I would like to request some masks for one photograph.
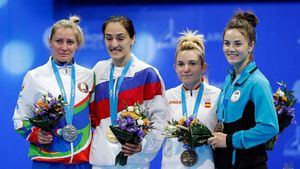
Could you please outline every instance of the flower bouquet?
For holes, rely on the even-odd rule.
[[[41,128],[43,130],[50,132],[56,126],[60,119],[60,118],[64,116],[64,107],[63,107],[65,104],[61,95],[58,96],[58,98],[54,97],[50,92],[46,92],[48,93],[41,95],[34,104],[35,105],[31,106],[31,110],[34,114],[34,117],[29,119],[30,123],[34,126]]]
[[[110,126],[110,129],[119,142],[123,145],[127,143],[135,144],[139,144],[147,133],[153,128],[152,124],[154,122],[150,122],[147,116],[147,112],[145,108],[144,110],[141,105],[135,102],[133,106],[129,106],[124,110],[122,112],[118,113],[118,117],[116,121],[116,126]],[[127,158],[129,157],[125,156],[122,152],[119,152],[115,160],[115,165],[119,164],[119,165],[123,166],[127,164]]]
[[[282,82],[277,82],[280,86],[277,90],[273,95],[275,107],[276,109],[279,126],[279,133],[280,133],[292,123],[294,122],[295,110],[293,107],[296,102],[295,96],[293,95],[293,91],[289,91],[287,88],[287,87],[286,83]],[[278,135],[269,140],[266,144],[266,149],[269,150],[273,150],[275,144],[278,137]]]
[[[197,157],[198,158],[196,153],[193,149],[200,146],[207,145],[207,139],[213,136],[210,131],[204,124],[200,123],[198,119],[192,116],[188,117],[184,116],[177,121],[175,120],[169,121],[167,126],[164,131],[163,135],[167,138],[178,138],[178,141],[183,143],[183,147],[186,149],[181,155],[181,160],[182,164],[186,166],[190,166],[194,165],[197,161]]]

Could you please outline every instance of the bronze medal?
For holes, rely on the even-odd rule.
[[[107,140],[113,143],[117,143],[118,141],[116,137],[113,133],[110,128],[107,128],[106,132],[106,136]]]
[[[223,132],[224,128],[224,126],[223,122],[219,121],[218,121],[214,129],[214,132]]]
[[[195,164],[196,164],[198,158],[197,153],[193,150],[185,150],[181,155],[180,160],[181,158],[181,163],[185,166],[190,167],[194,165]]]

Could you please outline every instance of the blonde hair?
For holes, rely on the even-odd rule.
[[[73,30],[75,34],[76,39],[79,47],[81,45],[84,43],[84,39],[82,30],[80,26],[79,27],[80,19],[78,16],[74,15],[72,16],[70,16],[68,20],[66,19],[62,19],[58,21],[52,26],[49,38],[51,41],[54,34],[58,28],[69,28]]]
[[[176,55],[176,59],[179,52],[185,50],[194,50],[198,52],[201,61],[201,65],[204,65],[205,63],[205,49],[204,42],[205,42],[203,34],[197,34],[198,31],[194,31],[190,30],[187,29],[187,30],[179,34],[181,34],[177,42]]]

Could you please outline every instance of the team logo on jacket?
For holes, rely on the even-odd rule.
[[[88,91],[88,85],[84,82],[80,82],[80,84],[79,82],[77,86],[79,90],[80,91],[84,93],[88,93],[89,89]]]
[[[181,101],[177,100],[173,100],[169,101],[169,104],[181,104]]]
[[[231,97],[231,102],[235,102],[239,100],[241,93],[239,90],[238,90],[234,91],[234,92]]]

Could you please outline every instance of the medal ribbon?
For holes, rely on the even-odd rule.
[[[75,93],[75,69],[74,64],[72,64],[71,69],[71,84],[70,101],[68,105],[67,103],[64,107],[64,108],[66,112],[66,123],[69,124],[67,125],[72,124],[73,114],[74,109]],[[56,80],[60,89],[62,97],[64,98],[64,102],[68,103],[68,102],[62,80],[57,67],[54,61],[54,59],[53,58],[51,62],[52,64],[52,68],[56,78]]]
[[[203,93],[204,87],[203,83],[201,83],[198,93],[194,107],[193,111],[193,115],[196,119],[197,113],[199,108]],[[181,94],[182,106],[183,116],[187,116],[187,108],[186,104],[185,91],[183,85],[182,86],[181,90]]]
[[[225,120],[225,116],[224,107],[226,107],[230,99],[231,95],[233,92],[236,81],[239,79],[240,75],[238,75],[234,80],[229,87],[229,89],[224,89],[221,95],[220,96],[218,106],[219,107],[217,112],[218,118],[219,121],[224,122]]]
[[[116,125],[117,114],[118,104],[118,96],[122,82],[125,76],[133,61],[133,57],[131,56],[129,61],[125,66],[121,74],[121,75],[118,79],[115,90],[114,87],[114,76],[113,78],[114,72],[114,66],[112,62],[112,64],[110,72],[109,85],[109,96],[110,110],[111,124]]]

